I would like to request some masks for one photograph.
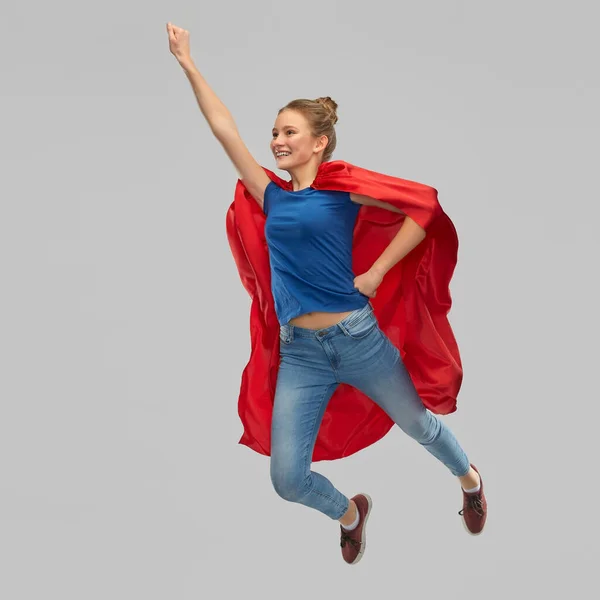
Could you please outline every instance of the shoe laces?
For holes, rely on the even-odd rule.
[[[477,513],[481,517],[483,517],[485,513],[484,513],[482,500],[480,494],[466,494],[467,498],[467,506],[459,511],[459,515],[463,515],[466,510],[472,510]]]
[[[349,534],[343,530],[342,529],[340,546],[343,548],[346,544],[347,543],[349,543],[356,547],[361,544],[360,543],[360,542],[356,540]]]

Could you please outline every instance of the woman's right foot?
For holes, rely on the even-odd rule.
[[[366,494],[358,494],[351,499],[356,505],[359,515],[359,523],[355,528],[349,531],[345,530],[342,524],[340,525],[341,533],[341,540],[340,545],[342,549],[342,555],[345,561],[349,564],[355,564],[359,562],[365,552],[366,546],[366,525],[372,506],[372,499]]]

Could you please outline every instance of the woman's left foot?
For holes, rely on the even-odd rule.
[[[344,529],[340,524],[341,534],[340,545],[342,549],[342,556],[346,563],[351,564],[355,564],[359,562],[365,552],[366,546],[366,524],[372,508],[372,501],[369,495],[365,494],[357,494],[351,499],[356,504],[359,516],[359,522],[355,529],[349,531]]]
[[[480,481],[480,489],[476,492],[472,493],[468,493],[463,490],[463,509],[458,514],[462,516],[463,522],[468,532],[472,535],[478,535],[483,531],[487,516],[487,502],[484,493],[483,481],[479,472],[472,463],[470,466],[478,473]]]

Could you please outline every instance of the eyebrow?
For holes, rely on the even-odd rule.
[[[296,129],[298,128],[292,125],[284,125],[282,129],[292,128]],[[275,126],[272,130],[273,131],[277,130],[276,129]]]

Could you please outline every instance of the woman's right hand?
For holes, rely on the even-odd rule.
[[[189,37],[189,32],[170,23],[167,23],[167,28],[169,40],[169,48],[172,54],[173,54],[180,64],[190,64],[192,61],[190,52]]]

